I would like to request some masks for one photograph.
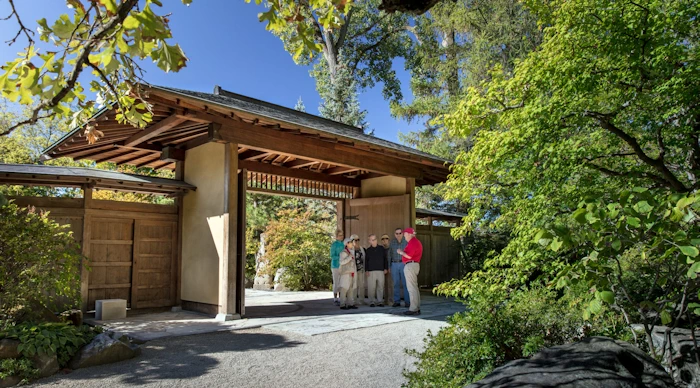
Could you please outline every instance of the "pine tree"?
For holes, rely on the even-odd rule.
[[[314,76],[317,80],[317,89],[322,100],[319,110],[322,116],[329,119],[360,128],[364,131],[367,127],[366,116],[367,112],[361,109],[358,97],[358,89],[356,80],[351,74],[346,63],[342,61],[336,68],[335,77],[331,77],[328,73],[327,67],[323,64],[319,64],[313,72]]]
[[[295,106],[294,107],[295,110],[302,112],[306,112],[306,109],[303,101],[301,97],[302,96],[300,96]]]

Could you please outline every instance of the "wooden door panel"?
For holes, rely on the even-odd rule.
[[[144,308],[172,306],[175,302],[176,291],[175,286],[176,267],[175,265],[177,241],[177,223],[168,221],[142,220],[136,220],[135,228],[134,261],[133,273],[134,285],[131,291],[131,298],[134,302],[134,308]]]
[[[367,246],[367,237],[370,233],[375,234],[379,237],[383,234],[387,234],[393,238],[393,232],[395,228],[405,228],[409,226],[410,219],[409,212],[409,204],[410,196],[406,195],[399,196],[372,198],[365,198],[349,200],[346,215],[351,216],[357,216],[357,219],[350,220],[348,226],[348,236],[351,234],[357,234],[360,238],[363,246]]]
[[[94,309],[96,300],[117,298],[127,300],[127,305],[131,304],[130,296],[132,264],[133,220],[125,219],[93,218],[90,224],[91,231],[88,256],[90,260],[89,266],[91,267],[88,284],[88,309]]]

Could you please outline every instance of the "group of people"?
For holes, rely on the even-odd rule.
[[[332,243],[330,251],[333,282],[334,303],[343,310],[356,309],[358,304],[364,304],[366,287],[370,307],[383,307],[386,302],[394,307],[401,307],[401,290],[403,289],[404,306],[408,308],[405,315],[420,315],[420,297],[418,283],[418,277],[423,248],[413,228],[397,228],[394,232],[394,238],[390,238],[387,234],[381,235],[381,243],[373,233],[368,236],[367,246],[363,247],[359,237],[354,234],[346,239],[343,230],[336,230],[336,240]],[[385,281],[393,282],[393,300],[389,294],[384,295]]]

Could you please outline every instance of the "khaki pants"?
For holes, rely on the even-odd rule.
[[[355,283],[357,291],[357,300],[359,304],[365,304],[366,275],[365,270],[356,272],[355,277],[356,281]]]
[[[370,303],[384,303],[384,281],[385,279],[383,271],[370,271],[367,278],[368,284],[368,297]]]
[[[420,310],[420,296],[418,284],[418,276],[420,269],[419,263],[413,262],[405,265],[404,272],[408,289],[410,301],[410,306],[409,311],[415,311]]]
[[[384,303],[388,305],[392,305],[394,303],[393,298],[393,282],[391,273],[388,272],[384,277]]]
[[[341,306],[350,305],[355,305],[355,292],[356,292],[354,287],[355,281],[351,274],[341,274],[339,283],[340,303]]]

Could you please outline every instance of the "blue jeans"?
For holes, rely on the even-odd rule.
[[[393,297],[394,303],[399,303],[401,299],[400,290],[403,285],[403,290],[404,300],[406,304],[410,303],[409,300],[409,296],[404,270],[405,265],[403,263],[399,263],[391,262],[391,274],[393,282],[394,288]]]

